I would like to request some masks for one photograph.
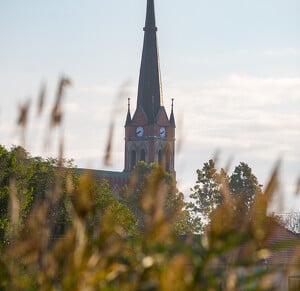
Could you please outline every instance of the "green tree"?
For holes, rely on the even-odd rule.
[[[12,227],[22,223],[28,214],[32,203],[34,194],[32,187],[29,187],[29,182],[33,175],[31,162],[28,158],[28,154],[22,147],[12,147],[10,151],[6,150],[3,146],[0,146],[0,220],[0,238],[2,243],[5,238],[5,234],[12,229]],[[14,220],[11,225],[10,220]],[[11,211],[9,212],[9,207]],[[16,216],[16,211],[18,212]]]
[[[228,175],[224,169],[218,170],[215,165],[214,161],[210,160],[209,162],[205,163],[202,169],[197,171],[197,178],[196,185],[191,189],[190,202],[187,208],[191,211],[194,223],[198,231],[203,231],[206,224],[208,224],[210,220],[210,215],[214,209],[221,205],[222,201],[227,197],[232,206],[232,210],[235,210],[244,215],[248,216],[253,205],[257,195],[262,193],[261,186],[252,171],[252,170],[246,163],[242,162],[236,167],[230,177]]]
[[[96,226],[110,220],[109,226],[112,230],[114,227],[121,228],[127,234],[132,235],[136,233],[137,220],[132,211],[117,199],[116,194],[112,191],[108,181],[104,180],[100,182],[95,180],[92,176],[90,172],[87,171],[78,177],[78,183],[71,196],[72,205],[78,215],[87,220],[87,229],[90,231],[94,231]]]
[[[256,177],[253,173],[251,168],[246,163],[242,162],[234,169],[234,171],[230,177],[229,182],[229,189],[231,194],[235,201],[237,210],[243,213],[249,213],[249,211],[252,207],[255,200],[257,194],[261,194],[262,192],[261,186],[258,181]]]
[[[75,206],[78,199],[82,202],[87,202],[78,205],[91,205],[94,214],[93,219],[93,223],[99,223],[101,217],[110,215],[116,224],[120,225],[126,232],[134,234],[136,226],[136,220],[132,212],[125,205],[118,201],[107,182],[103,180],[100,184],[91,177],[88,179],[86,174],[81,176],[78,175],[71,161],[61,161],[51,158],[44,159],[40,157],[33,157],[21,147],[13,147],[8,151],[2,146],[0,146],[0,246],[8,239],[14,225],[12,225],[17,223],[19,227],[22,227],[30,212],[34,207],[46,201],[48,206],[46,210],[48,218],[47,223],[50,229],[50,236],[54,238],[63,234],[72,222],[66,207],[71,199]],[[12,222],[12,209],[11,204],[14,202],[18,207],[14,209],[17,221]],[[76,194],[84,192],[83,194]]]
[[[14,146],[10,150],[6,150],[3,146],[0,146],[0,244],[7,240],[9,236],[15,226],[22,227],[30,212],[35,205],[43,201],[48,200],[49,204],[49,221],[51,221],[53,236],[61,234],[64,230],[68,220],[64,201],[66,193],[66,181],[69,176],[75,183],[76,175],[71,161],[60,161],[51,158],[43,159],[39,157],[33,157],[21,147]]]
[[[185,234],[193,231],[190,214],[186,209],[186,204],[184,201],[184,196],[176,187],[174,176],[164,171],[164,169],[157,163],[148,164],[141,160],[136,166],[132,174],[129,185],[124,190],[121,194],[121,200],[131,209],[138,219],[139,223],[139,229],[144,230],[148,217],[152,217],[150,212],[152,212],[159,207],[162,214],[166,217],[175,217],[173,227],[174,225],[174,232],[178,234]]]
[[[209,216],[212,211],[220,205],[223,199],[222,189],[226,184],[228,179],[227,174],[222,168],[219,172],[216,168],[214,160],[209,160],[203,167],[201,170],[197,169],[197,179],[196,184],[191,190],[190,198],[190,202],[188,205],[188,210],[190,210],[193,218],[193,223],[195,224],[195,228],[197,232],[201,232],[209,221]]]

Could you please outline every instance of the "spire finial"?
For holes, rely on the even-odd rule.
[[[128,112],[130,112],[130,102],[131,98],[128,98]]]
[[[171,101],[172,101],[171,110],[172,111],[173,111],[174,105],[174,98],[172,98]]]
[[[144,31],[151,30],[157,31],[156,23],[155,18],[154,0],[147,0],[147,5],[146,20],[145,24]]]

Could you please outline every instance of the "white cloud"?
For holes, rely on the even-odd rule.
[[[119,92],[119,91],[123,89],[131,95],[134,90],[136,90],[135,86],[131,82],[130,80],[119,84],[116,84],[112,82],[107,82],[103,84],[99,85],[88,85],[79,87],[78,90],[80,92],[87,96],[87,94],[95,95],[99,96],[103,96],[107,98],[112,96],[116,96]]]
[[[65,110],[67,114],[78,113],[82,113],[83,111],[82,107],[81,107],[79,102],[66,102],[65,106]]]
[[[187,64],[185,63],[196,65],[218,65],[222,62],[221,61],[216,59],[216,56],[214,59],[206,57],[200,58],[202,57],[191,57],[187,56],[189,57],[184,58],[184,63]]]
[[[274,50],[268,50],[261,53],[260,55],[268,57],[272,57],[289,56],[299,56],[300,54],[300,50],[298,50],[294,48],[284,48],[286,49]]]
[[[175,113],[180,112],[185,118],[184,127],[184,149],[181,155],[184,161],[188,161],[185,170],[178,170],[185,177],[184,171],[194,171],[202,166],[201,161],[206,161],[218,149],[223,153],[225,163],[229,156],[233,156],[236,161],[244,161],[257,166],[254,170],[257,174],[260,181],[264,182],[273,164],[278,158],[282,158],[287,165],[283,174],[284,184],[292,184],[300,172],[300,78],[261,78],[253,76],[239,75],[232,75],[225,78],[196,83],[192,82],[181,82],[174,84],[172,94],[175,98]],[[191,182],[196,178],[195,173],[191,180]],[[176,92],[178,87],[181,91]],[[188,184],[184,181],[184,185]]]
[[[78,88],[78,92],[79,91],[85,94],[85,95],[89,93],[97,94],[102,95],[111,95],[115,93],[116,91],[116,86],[115,86],[112,84],[107,84],[105,85],[96,85],[82,87]]]
[[[16,129],[14,125],[10,124],[9,124],[5,122],[6,123],[0,123],[0,130],[1,134],[12,134]]]

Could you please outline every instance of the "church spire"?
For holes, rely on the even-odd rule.
[[[137,102],[137,106],[142,108],[141,109],[145,112],[148,124],[153,124],[161,106],[163,107],[160,71],[159,58],[157,44],[157,40],[156,33],[157,29],[155,19],[154,0],[147,0],[147,5],[146,20],[144,30],[144,40],[142,57],[140,71],[139,81]]]
[[[172,173],[175,177],[175,130],[174,105],[172,99],[172,110],[169,118],[163,104],[158,50],[157,45],[157,31],[155,19],[154,0],[147,0],[147,5],[146,18],[144,30],[144,39],[141,63],[138,88],[137,105],[133,117],[131,117],[130,110],[130,101],[128,104],[128,109],[125,127],[125,163],[124,171],[129,172],[133,170],[139,160],[148,163],[159,163],[164,167],[167,172]]]

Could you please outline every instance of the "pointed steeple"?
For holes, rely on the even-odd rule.
[[[163,102],[161,84],[160,70],[159,57],[157,45],[157,38],[156,33],[157,29],[155,19],[154,0],[147,0],[147,4],[146,21],[144,29],[144,40],[142,57],[140,71],[137,102],[137,107],[141,107],[145,113],[149,124],[153,124],[155,122],[155,118],[161,106],[163,106]]]
[[[174,107],[174,98],[172,98],[172,105],[170,117],[170,125],[175,128],[176,126],[174,114],[174,109],[173,111]]]
[[[172,98],[172,109],[169,117],[163,105],[163,100],[161,84],[159,57],[157,43],[157,30],[155,18],[154,0],[147,0],[147,5],[146,18],[144,30],[144,39],[138,87],[137,106],[134,114],[131,118],[130,109],[130,99],[128,103],[128,109],[125,127],[125,164],[124,171],[129,172],[133,170],[138,161],[142,160],[148,163],[160,163],[165,166],[165,170],[175,176],[175,134],[176,128],[174,114],[174,104]]]
[[[125,126],[126,126],[130,124],[132,119],[131,120],[130,105],[130,98],[128,98],[128,110],[126,119]]]

